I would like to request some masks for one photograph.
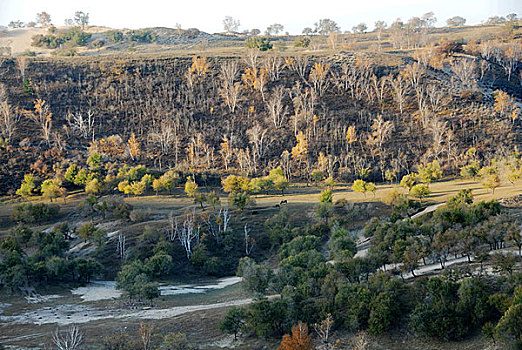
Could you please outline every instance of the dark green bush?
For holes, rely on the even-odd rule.
[[[121,42],[123,42],[125,39],[124,35],[121,31],[113,30],[114,31],[109,31],[105,33],[107,37],[108,38],[114,42],[116,43]]]
[[[301,47],[305,48],[309,47],[311,40],[309,37],[299,37],[295,39],[294,44],[295,47]]]
[[[26,203],[15,207],[13,215],[13,220],[24,223],[39,223],[48,221],[53,219],[57,217],[60,209],[58,205],[48,205],[43,203],[39,204]]]
[[[154,33],[149,31],[139,30],[132,30],[128,32],[125,34],[127,40],[135,42],[146,43],[150,43],[156,41],[157,37],[158,36]]]
[[[92,42],[92,46],[96,48],[100,48],[104,46],[105,45],[105,41],[101,39],[98,39]]]
[[[246,47],[251,48],[259,49],[261,51],[266,51],[271,50],[273,46],[270,42],[270,38],[266,37],[253,37],[255,38],[250,38],[245,41],[245,43]]]
[[[79,46],[84,46],[88,43],[86,42],[91,38],[91,34],[85,32],[79,27],[72,27],[67,32],[56,35],[56,34],[41,35],[41,34],[33,36],[31,45],[38,47],[43,47],[51,49],[57,48],[64,44],[67,44],[72,47]]]

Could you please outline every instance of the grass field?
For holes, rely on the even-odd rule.
[[[444,202],[460,190],[465,189],[472,189],[475,200],[488,200],[512,197],[522,193],[522,181],[518,181],[514,185],[505,182],[493,192],[483,187],[480,182],[467,179],[452,178],[430,184],[431,194],[422,201],[426,204]],[[314,204],[319,203],[318,196],[323,187],[313,186],[307,186],[303,184],[294,184],[282,195],[254,195],[256,204],[253,208],[262,216],[272,215],[279,210],[274,206],[278,204],[285,198],[288,202],[287,208],[291,213],[299,213],[307,217],[314,216]],[[171,195],[147,195],[136,197],[128,197],[124,199],[136,209],[148,209],[154,214],[158,214],[165,217],[172,211],[179,216],[188,208],[199,208],[184,193],[182,188],[176,188]],[[358,203],[381,203],[389,191],[395,188],[404,193],[408,191],[393,184],[383,184],[377,185],[375,193],[365,195],[352,191],[349,184],[339,184],[334,187],[334,202],[341,199]],[[61,215],[65,217],[77,210],[77,206],[85,199],[85,194],[78,192],[67,196],[65,204],[62,200],[54,201],[60,205]],[[0,220],[8,221],[15,206],[20,204],[19,200],[14,200],[4,197],[0,204]],[[221,204],[226,206],[227,200],[226,195],[221,193]],[[43,199],[35,197],[31,202],[43,202]],[[6,232],[7,228],[2,228],[0,232],[0,238]],[[49,225],[36,226],[35,229],[43,229]],[[242,217],[250,213],[247,209]],[[253,217],[256,222],[260,218]]]

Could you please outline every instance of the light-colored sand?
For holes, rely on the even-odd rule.
[[[38,325],[55,323],[61,326],[72,324],[78,324],[107,319],[162,319],[175,317],[186,313],[226,307],[245,305],[251,303],[253,299],[243,299],[212,304],[206,304],[183,306],[179,306],[162,309],[152,309],[135,311],[133,310],[109,308],[99,309],[82,305],[65,304],[54,307],[45,307],[19,315],[9,316],[0,316],[0,324],[8,325],[23,324],[34,324]]]
[[[248,304],[253,299],[243,299],[213,304],[207,304],[180,306],[163,309],[132,310],[126,309],[107,308],[101,309],[83,304],[65,304],[54,307],[44,307],[18,315],[8,316],[0,316],[0,323],[7,324],[44,324],[55,323],[62,325],[85,323],[105,319],[141,318],[148,319],[160,319],[178,316],[185,313],[210,309]],[[115,281],[97,281],[88,284],[87,286],[74,289],[70,293],[80,296],[84,302],[96,301],[121,297],[122,292],[115,288]],[[236,277],[221,278],[214,283],[195,285],[167,285],[161,287],[162,295],[172,295],[198,293],[203,293],[213,290],[222,289],[240,282],[242,278]],[[56,296],[51,295],[46,297],[51,298]]]
[[[159,288],[162,296],[168,296],[186,294],[199,294],[208,292],[212,290],[219,290],[238,283],[241,281],[241,277],[228,277],[219,279],[212,283],[206,284],[195,284],[173,285],[161,285]],[[86,287],[81,287],[71,290],[71,294],[80,296],[84,302],[114,299],[121,297],[122,293],[120,290],[116,289],[114,281],[95,281],[90,283]]]
[[[26,296],[25,299],[26,299],[28,303],[32,304],[48,302],[50,300],[55,299],[63,297],[59,295],[44,295],[34,294],[36,295]]]
[[[196,294],[205,293],[211,290],[219,290],[238,283],[241,281],[241,277],[228,277],[217,280],[217,283],[205,285],[174,285],[160,286],[160,291],[162,296],[174,295],[185,294]]]
[[[31,50],[39,52],[43,52],[47,53],[49,50],[39,48],[35,48],[31,46],[32,38],[34,35],[41,34],[47,34],[48,30],[45,28],[19,28],[15,29],[11,29],[0,33],[0,47],[11,47],[11,55],[19,55],[23,53],[27,50]]]
[[[79,295],[83,301],[95,301],[119,298],[122,294],[122,292],[115,288],[115,281],[96,281],[89,283],[86,287],[81,287],[71,290],[72,295]]]
[[[37,52],[39,54],[49,55],[53,50],[31,46],[32,37],[39,34],[45,35],[49,33],[47,28],[38,28],[23,28],[9,29],[4,31],[0,31],[0,47],[11,47],[11,54],[14,56],[20,55],[29,50]],[[93,34],[93,39],[97,39],[100,33],[107,31],[110,28],[102,27],[92,27],[90,26],[85,28],[85,31]],[[66,30],[69,28],[62,26],[57,26],[57,30]]]

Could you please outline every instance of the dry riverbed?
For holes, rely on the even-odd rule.
[[[143,320],[164,320],[177,317],[185,314],[248,304],[253,300],[241,289],[239,277],[228,277],[194,284],[164,284],[160,286],[161,296],[152,306],[128,304],[126,298],[122,297],[121,291],[115,289],[115,281],[95,281],[84,286],[60,293],[55,291],[51,294],[36,294],[27,299],[23,299],[19,296],[5,296],[0,304],[0,344],[5,345],[37,345],[30,338],[48,338],[50,333],[41,330],[53,329],[73,324],[77,324],[84,328],[95,327],[101,323],[109,322],[120,327]]]

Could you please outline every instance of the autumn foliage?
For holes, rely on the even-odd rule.
[[[279,350],[310,350],[313,348],[311,338],[308,331],[308,326],[300,321],[298,324],[292,327],[291,334],[285,334],[278,349]]]

